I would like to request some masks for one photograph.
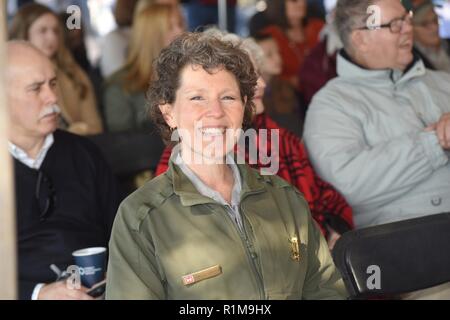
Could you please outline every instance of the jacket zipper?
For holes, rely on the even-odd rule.
[[[254,249],[253,251],[254,246],[251,242],[248,236],[246,229],[244,220],[246,219],[243,216],[243,231],[242,235],[244,236],[243,240],[245,241],[247,255],[251,262],[252,268],[256,276],[260,293],[260,296],[262,300],[266,300],[264,284],[260,270],[258,267],[256,259],[257,259],[256,253]],[[240,207],[239,205],[241,213],[243,212],[241,205]]]
[[[242,220],[243,233],[239,230],[240,237],[245,243],[246,253],[252,267],[253,271],[256,276],[257,281],[260,293],[261,300],[266,300],[264,284],[260,270],[257,265],[256,258],[256,252],[252,249],[255,246],[251,242],[246,229],[245,224],[246,217],[245,217],[243,208],[242,204],[245,198],[250,195],[260,193],[258,192],[252,192],[254,193],[249,193],[244,196],[241,200],[239,204],[239,208]]]
[[[248,238],[245,226],[244,218],[242,222],[243,231],[241,231],[238,225],[232,219],[228,213],[226,215],[229,220],[236,229],[239,236],[241,240],[247,257],[250,263],[251,268],[255,276],[261,300],[266,300],[265,295],[264,285],[262,280],[262,276],[260,274],[256,265],[255,259],[251,255],[255,253],[251,249],[251,244]],[[240,213],[242,212],[242,208],[239,204]]]

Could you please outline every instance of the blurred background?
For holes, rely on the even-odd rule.
[[[47,5],[57,12],[65,12],[67,7],[71,5],[76,5],[81,8],[83,24],[85,31],[85,39],[88,57],[91,63],[94,65],[98,64],[101,53],[100,39],[117,27],[114,17],[114,9],[116,0],[36,0],[35,2],[41,3]],[[236,7],[235,27],[228,26],[228,30],[233,30],[241,36],[245,36],[249,35],[248,24],[249,19],[257,12],[266,10],[268,0],[237,0]],[[436,11],[440,19],[440,29],[441,37],[446,39],[450,38],[450,0],[434,0],[436,7]],[[326,12],[325,8],[334,4],[337,0],[308,0],[308,15],[315,17],[324,18]],[[8,21],[10,21],[20,6],[33,1],[31,0],[7,0],[7,5]],[[191,1],[190,0],[180,1],[187,21],[188,20],[187,7]]]

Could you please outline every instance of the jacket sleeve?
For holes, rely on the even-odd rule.
[[[165,293],[161,276],[159,276],[155,253],[155,249],[151,241],[151,236],[147,231],[140,227],[148,218],[148,210],[140,209],[134,205],[129,201],[125,200],[120,207],[115,220],[109,245],[109,258],[107,274],[106,299],[131,299],[135,300],[154,299],[165,299]],[[139,216],[143,218],[135,218]]]
[[[436,170],[447,164],[448,157],[441,147],[435,133],[422,131],[412,132],[398,136],[390,140],[370,146],[365,139],[362,124],[355,118],[345,112],[344,108],[335,102],[340,100],[316,96],[308,112],[304,136],[310,158],[319,175],[338,189],[344,196],[351,206],[368,205],[376,206],[383,205],[406,193],[428,177]]]
[[[305,281],[303,289],[303,298],[309,300],[335,300],[346,299],[348,295],[340,273],[334,264],[327,244],[316,222],[308,214],[308,236],[307,255],[308,263]]]

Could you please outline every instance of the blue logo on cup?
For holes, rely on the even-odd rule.
[[[106,252],[106,248],[102,247],[94,247],[92,248],[87,248],[79,250],[73,252],[72,255],[78,268],[82,285],[88,288],[92,287],[95,284],[103,280],[105,275]]]

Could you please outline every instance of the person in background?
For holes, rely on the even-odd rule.
[[[148,6],[157,3],[174,5],[180,10],[180,16],[183,16],[178,0],[117,0],[114,11],[114,16],[118,27],[105,36],[102,42],[102,55],[100,61],[100,70],[104,79],[108,78],[124,66],[127,60],[129,49],[132,25],[135,18],[142,10]],[[184,17],[183,19],[183,24],[185,24]]]
[[[312,162],[319,175],[341,192],[353,209],[355,226],[360,228],[449,211],[450,207],[450,166],[448,157],[450,130],[450,92],[450,74],[442,72],[437,72],[426,69],[421,59],[412,53],[413,41],[412,15],[398,1],[380,0],[376,3],[381,8],[381,28],[370,29],[364,22],[369,16],[366,12],[371,0],[339,0],[335,12],[336,25],[344,46],[337,59],[338,77],[332,80],[314,96],[306,117],[304,139]]]
[[[252,37],[262,49],[264,53],[264,62],[260,68],[261,75],[267,85],[267,86],[264,92],[264,103],[266,107],[266,113],[270,115],[280,114],[289,115],[293,115],[299,111],[299,101],[296,94],[296,90],[288,81],[281,79],[282,65],[283,64],[277,43],[270,33],[263,30]],[[304,114],[301,118],[304,119]]]
[[[308,107],[314,95],[330,80],[337,76],[336,63],[337,55],[338,51],[342,49],[343,45],[334,23],[334,8],[330,3],[327,7],[327,22],[320,34],[320,42],[314,47],[306,58],[303,65],[300,70],[299,78],[301,79],[301,85],[303,92],[304,104]]]
[[[125,63],[129,44],[129,39],[130,37],[134,11],[138,0],[117,0],[114,9],[114,16],[117,26],[117,28],[106,35],[102,40],[100,64],[100,70],[103,78],[107,78],[122,67]]]
[[[69,266],[74,264],[72,251],[88,247],[107,247],[115,214],[120,200],[115,179],[108,165],[95,145],[85,138],[57,129],[59,113],[57,90],[57,78],[54,64],[43,53],[28,42],[22,41],[11,41],[6,44],[7,62],[4,72],[8,102],[8,112],[10,116],[9,151],[14,160],[17,222],[18,276],[19,299],[91,299],[84,287],[78,290],[69,288],[49,266],[53,265],[63,272]]]
[[[89,60],[85,43],[85,36],[84,25],[85,24],[81,23],[81,28],[76,28],[70,29],[65,27],[63,30],[64,45],[71,53],[77,64],[89,75],[93,70],[93,68]],[[59,14],[61,23],[64,27],[71,17],[71,14],[65,12]]]
[[[260,73],[261,71],[261,76],[266,83],[270,82],[274,77],[280,75],[282,70],[282,60],[277,42],[275,40],[269,33],[260,32],[253,38],[263,51],[264,57],[264,62],[261,66]]]
[[[105,86],[103,103],[105,112],[106,126],[109,131],[135,131],[152,127],[146,113],[147,106],[145,96],[148,85],[153,79],[154,70],[153,63],[163,48],[168,45],[175,37],[183,32],[183,20],[177,7],[167,4],[152,4],[142,9],[135,18],[130,40],[130,46],[125,65],[108,79]]]
[[[319,34],[324,24],[320,19],[307,17],[307,4],[306,0],[272,0],[267,2],[267,7],[266,11],[259,13],[253,17],[250,23],[250,35],[253,36],[264,28],[268,31],[277,42],[279,47],[283,62],[282,79],[288,80],[301,94],[302,90],[300,85],[299,72],[305,57],[310,51],[319,41]]]
[[[163,50],[157,61],[155,81],[151,84],[148,96],[151,114],[166,142],[175,128],[182,138],[178,149],[171,158],[167,172],[149,182],[126,199],[121,205],[114,223],[110,245],[106,299],[344,299],[347,295],[340,275],[334,264],[325,241],[310,215],[306,202],[296,189],[275,175],[263,175],[243,164],[237,164],[232,154],[240,129],[249,126],[254,109],[253,100],[257,79],[250,57],[232,42],[202,33],[185,33]],[[192,143],[195,134],[198,140]]]
[[[420,54],[427,67],[431,69],[450,72],[450,47],[447,42],[443,41],[440,37],[439,32],[439,19],[435,11],[432,1],[426,0],[417,0],[413,2],[413,10],[414,14],[413,19],[414,41],[414,45]]]
[[[86,74],[74,60],[67,48],[65,48],[62,28],[63,28],[57,15],[47,7],[36,3],[31,3],[21,7],[14,18],[12,22],[9,34],[9,39],[27,40],[43,52],[48,57],[51,59],[57,68],[58,88],[59,101],[62,113],[62,120],[61,127],[73,133],[84,135],[88,135],[101,133],[103,129],[102,123],[97,108],[95,94],[91,82]]]
[[[301,139],[288,130],[279,126],[267,113],[262,97],[265,90],[266,84],[260,73],[263,67],[266,67],[266,61],[263,50],[251,39],[241,40],[234,34],[225,34],[213,29],[207,29],[205,33],[239,44],[239,48],[245,51],[251,58],[258,75],[257,85],[253,102],[255,106],[255,116],[252,123],[252,127],[258,133],[262,130],[277,130],[279,142],[272,141],[270,134],[266,140],[257,138],[249,142],[257,149],[258,153],[262,151],[269,155],[271,149],[279,147],[278,157],[279,169],[276,174],[297,188],[304,196],[307,201],[313,217],[319,224],[331,250],[341,234],[353,229],[352,210],[343,197],[330,185],[321,179],[315,172],[309,161],[307,153]],[[164,150],[156,171],[157,176],[166,172],[169,167],[170,156],[173,150],[170,145]],[[256,169],[265,167],[259,159],[250,158],[248,151],[245,155],[246,162]]]
[[[85,25],[82,20],[81,28],[75,28],[71,29],[67,28],[63,28],[65,46],[70,52],[78,65],[82,68],[89,78],[93,86],[95,92],[96,102],[100,114],[102,114],[103,106],[102,108],[101,102],[103,78],[98,67],[94,67],[89,60],[85,42]],[[65,12],[59,14],[62,25],[66,25],[67,21],[70,19],[71,15]]]
[[[187,26],[185,16],[181,5],[179,0],[138,0],[138,2],[135,9],[134,14],[135,17],[144,9],[148,6],[154,4],[158,3],[159,4],[166,4],[171,5],[175,7],[179,10],[179,14],[182,23],[183,29],[187,29]]]

